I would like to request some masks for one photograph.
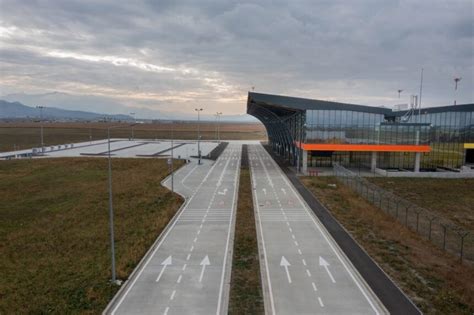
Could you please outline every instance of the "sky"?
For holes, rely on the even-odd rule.
[[[94,99],[102,99],[101,110],[113,112],[121,105],[169,112],[192,113],[196,107],[202,107],[206,113],[222,112],[226,115],[245,114],[248,91],[294,96],[376,106],[390,106],[409,102],[410,94],[419,94],[421,67],[424,71],[422,106],[451,105],[456,98],[458,103],[474,103],[474,9],[472,0],[433,0],[395,1],[368,0],[222,1],[196,0],[180,1],[162,0],[104,0],[50,1],[0,0],[0,97],[12,94],[27,95],[32,98],[56,94],[84,100],[84,109],[94,110]],[[462,77],[457,91],[454,90],[454,77]],[[403,90],[399,99],[398,89]]]

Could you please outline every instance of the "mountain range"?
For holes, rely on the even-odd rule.
[[[11,102],[0,100],[0,119],[5,118],[39,118],[42,116],[43,119],[53,119],[76,120],[99,120],[105,118],[113,120],[132,120],[133,117],[126,115],[109,115],[90,112],[82,111],[68,110],[52,107],[43,108],[42,111],[38,108],[27,106],[19,102]]]
[[[86,95],[75,95],[58,92],[35,94],[16,93],[0,96],[0,98],[7,102],[14,103],[29,107],[28,109],[18,107],[15,111],[10,105],[8,112],[6,110],[7,106],[3,102],[0,108],[0,118],[6,118],[7,113],[9,118],[39,117],[40,113],[36,106],[45,106],[43,113],[44,117],[58,118],[69,119],[83,119],[87,120],[100,119],[105,116],[109,118],[125,120],[129,119],[133,119],[130,114],[135,112],[135,118],[140,119],[185,120],[195,120],[196,116],[194,112],[189,114],[178,112],[161,111],[145,107],[133,107],[127,106],[110,98],[100,96]],[[240,115],[224,115],[220,120],[230,122],[256,122],[256,119],[251,116],[246,114]],[[208,115],[204,114],[200,116],[202,120],[212,121],[215,119],[213,115]]]

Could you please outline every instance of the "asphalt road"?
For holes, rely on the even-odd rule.
[[[261,145],[249,145],[249,159],[252,175],[253,194],[256,213],[265,305],[266,313],[273,314],[384,314],[388,312],[317,218],[311,211],[278,166]]]
[[[187,202],[177,216],[158,240],[106,310],[110,314],[226,314],[227,310],[232,252],[232,243],[235,220],[235,214],[240,166],[241,144],[230,144],[216,162],[204,160],[202,165],[197,165],[195,160],[178,171],[174,177],[174,189],[187,198]],[[165,185],[171,185],[168,180]]]

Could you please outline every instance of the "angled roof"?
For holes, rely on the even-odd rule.
[[[348,110],[373,113],[386,114],[392,113],[392,110],[387,108],[367,106],[327,101],[285,96],[250,92],[249,91],[247,105],[247,112],[252,104],[258,104],[256,105],[277,107],[284,111],[289,111],[312,110],[310,109],[319,110]]]

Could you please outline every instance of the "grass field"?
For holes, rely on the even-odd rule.
[[[435,214],[469,230],[474,232],[474,179],[442,179],[420,178],[381,178],[375,177],[366,179],[381,187],[392,192],[396,195],[408,200],[423,208],[428,209]]]
[[[231,282],[229,301],[229,314],[264,314],[263,296],[262,294],[260,270],[256,229],[253,205],[251,180],[246,150],[244,148],[240,178],[239,193],[234,241]]]
[[[0,314],[99,314],[119,288],[109,283],[111,275],[108,220],[107,159],[81,158],[67,159],[12,160],[0,162],[0,255]],[[155,159],[115,159],[113,163],[113,178],[117,271],[118,279],[126,279],[139,261],[175,213],[182,202],[181,198],[161,186],[160,182],[168,173],[167,161]]]
[[[420,308],[426,314],[474,314],[474,267],[466,263],[461,265],[457,258],[440,250],[431,243],[405,227],[393,218],[379,209],[375,207],[333,177],[303,177],[302,181],[332,213],[336,218],[364,248],[369,254]],[[336,184],[335,189],[327,184]],[[473,186],[466,186],[464,190]]]
[[[129,124],[107,123],[44,123],[43,126],[44,139],[45,145],[53,145],[102,139],[107,138],[107,127],[112,126],[121,126],[121,128],[111,130],[111,137],[124,138],[130,138],[132,135],[132,129]],[[40,123],[0,123],[0,152],[11,151],[20,148],[26,149],[40,146],[41,140]],[[197,129],[198,127],[196,123],[158,123],[156,124],[138,124],[133,127],[133,133],[135,138],[155,139],[166,139],[172,136],[176,139],[197,139]],[[266,132],[262,124],[250,124],[222,123],[220,127],[220,139],[225,140],[240,140],[244,139],[253,140],[266,140]],[[212,123],[200,123],[201,135],[203,140],[216,140],[216,125]]]

